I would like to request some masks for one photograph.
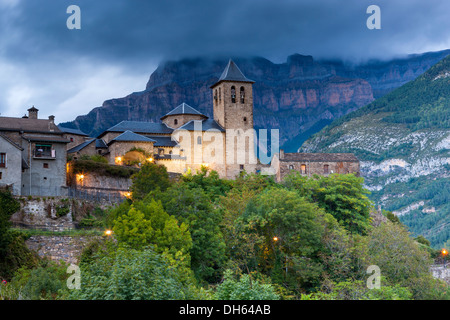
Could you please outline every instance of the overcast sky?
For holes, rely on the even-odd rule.
[[[108,1],[78,0],[0,0],[0,112],[2,116],[22,116],[32,104],[40,110],[40,118],[55,114],[57,123],[72,120],[78,115],[87,113],[107,99],[122,97],[130,93],[143,90],[150,75],[162,60],[207,55],[230,55],[262,56],[278,63],[284,62],[287,56],[294,53],[309,54],[317,58],[337,58],[357,62],[373,58],[386,59],[407,54],[450,49],[450,0],[215,0],[112,0]],[[381,10],[381,30],[369,30],[365,24],[370,14],[366,13],[368,5],[378,5]],[[66,25],[69,5],[78,5],[81,10],[81,30],[69,30]]]

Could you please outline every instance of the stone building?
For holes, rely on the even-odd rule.
[[[0,117],[0,185],[6,185],[10,187],[15,195],[59,196],[67,194],[66,183],[66,146],[69,141],[64,137],[64,133],[54,124],[54,115],[46,119],[38,119],[38,109],[33,107],[28,110],[28,115],[21,118],[7,117]]]
[[[285,153],[282,149],[280,152],[274,155],[271,165],[277,181],[281,181],[288,174],[292,171],[297,171],[306,176],[319,175],[327,175],[335,173],[340,174],[345,174],[352,173],[358,176],[360,175],[360,164],[358,159],[351,153]]]
[[[160,118],[161,123],[134,121],[123,121],[101,133],[97,138],[86,141],[68,150],[68,154],[77,157],[83,154],[91,154],[99,153],[106,157],[109,163],[118,165],[141,164],[148,160],[167,166],[168,172],[183,173],[189,170],[194,172],[202,166],[206,166],[218,172],[221,177],[228,178],[235,178],[241,171],[254,172],[259,168],[255,152],[255,138],[253,126],[253,97],[252,86],[254,82],[245,77],[231,59],[217,82],[210,87],[213,92],[213,120],[185,103],[178,106],[168,113]],[[106,147],[100,152],[98,146],[99,142]]]
[[[63,133],[64,131],[63,137],[70,141],[67,145],[68,150],[85,142],[92,139],[85,133],[80,130],[76,129],[68,128],[58,125],[58,127]]]

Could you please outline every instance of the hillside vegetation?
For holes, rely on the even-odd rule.
[[[415,234],[427,236],[435,247],[441,246],[450,238],[450,231],[448,224],[450,209],[448,203],[449,196],[450,152],[450,57],[446,57],[415,80],[410,82],[368,105],[332,123],[303,144],[299,152],[353,152],[361,160],[362,172],[367,188],[372,191],[371,199],[386,209],[395,211]]]

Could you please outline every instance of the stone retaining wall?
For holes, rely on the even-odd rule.
[[[83,249],[88,243],[96,238],[95,236],[88,237],[86,236],[33,236],[26,240],[26,244],[28,248],[37,252],[40,257],[44,257],[45,256],[54,261],[58,261],[63,260],[70,264],[78,264],[80,255]]]

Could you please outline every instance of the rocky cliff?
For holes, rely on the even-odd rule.
[[[234,58],[235,61],[246,76],[256,82],[254,86],[254,123],[257,128],[280,129],[280,142],[287,151],[295,151],[305,139],[336,119],[373,101],[374,95],[380,95],[416,77],[444,56],[446,52],[439,52],[385,62],[373,62],[360,66],[351,66],[337,61],[315,61],[312,57],[296,54],[288,57],[285,63],[277,64],[263,58]],[[212,98],[209,86],[217,80],[227,63],[227,59],[199,58],[165,62],[160,65],[151,76],[144,91],[133,93],[123,98],[106,100],[101,107],[95,108],[86,115],[77,117],[74,121],[63,125],[83,130],[93,136],[123,120],[159,121],[160,117],[184,101],[212,118]]]

